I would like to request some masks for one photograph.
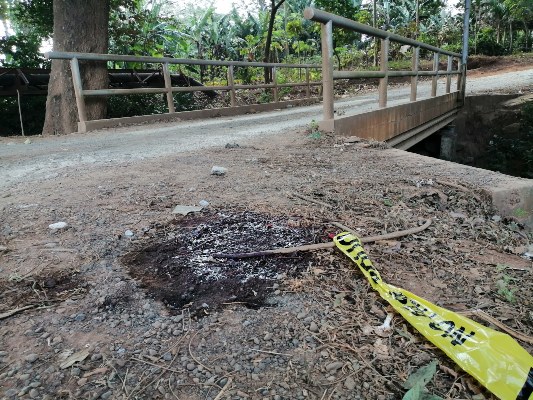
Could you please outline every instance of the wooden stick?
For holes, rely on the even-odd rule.
[[[269,250],[246,253],[240,253],[230,254],[220,253],[211,255],[215,258],[238,259],[265,256],[279,254],[289,254],[301,251],[308,251],[331,248],[335,247],[334,242],[328,242],[326,243],[322,243],[298,246],[287,248],[281,248]],[[432,220],[428,219],[422,226],[382,235],[365,237],[361,238],[361,243],[368,243],[383,240],[389,240],[421,232],[431,226]]]
[[[229,377],[227,382],[226,383],[226,384],[220,391],[214,399],[215,400],[220,400],[222,397],[224,393],[230,386],[232,382],[232,377]]]
[[[533,344],[533,337],[523,334],[513,329],[508,327],[504,324],[498,320],[489,315],[483,311],[479,309],[474,310],[462,312],[458,313],[465,316],[476,316],[479,318],[496,326],[510,335],[527,343]]]

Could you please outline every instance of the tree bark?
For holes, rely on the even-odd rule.
[[[279,8],[286,0],[281,0],[276,4],[276,0],[271,0],[271,10],[266,41],[265,48],[264,62],[267,63],[270,61],[270,50],[275,19],[276,13]],[[265,83],[269,83],[272,82],[271,69],[266,66],[264,71],[265,79]]]
[[[109,0],[78,1],[74,0],[53,0],[54,23],[53,44],[53,51],[59,51],[101,53],[108,53]],[[77,131],[78,113],[74,92],[69,60],[53,60],[51,70],[46,107],[46,114],[43,135],[50,135],[67,134]],[[82,80],[84,89],[100,89],[108,87],[108,81],[107,66],[105,62],[94,62],[82,61],[80,65]],[[88,120],[105,118],[107,111],[107,100],[103,98],[89,98],[85,100]]]

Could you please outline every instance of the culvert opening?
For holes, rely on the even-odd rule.
[[[435,158],[444,159],[462,164],[499,172],[509,175],[525,178],[533,178],[533,103],[531,95],[481,95],[467,97],[464,106],[453,125],[448,126],[411,147],[408,151]]]
[[[321,237],[318,229],[311,226],[300,226],[290,219],[251,212],[229,212],[222,212],[189,216],[175,222],[172,231],[167,233],[164,240],[151,244],[125,255],[122,261],[127,267],[131,276],[138,280],[151,297],[164,303],[172,313],[180,312],[184,307],[199,317],[228,303],[240,303],[249,308],[261,307],[276,287],[274,283],[281,278],[298,276],[309,267],[313,254],[307,253],[238,259],[213,258],[213,254],[222,253],[242,253],[302,245],[327,240]]]

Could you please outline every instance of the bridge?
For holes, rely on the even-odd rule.
[[[463,105],[466,69],[461,63],[462,55],[442,49],[313,8],[306,8],[303,17],[321,24],[322,65],[182,59],[68,52],[50,52],[45,55],[52,60],[62,59],[70,61],[79,119],[78,132],[138,123],[171,121],[234,115],[279,109],[322,101],[323,115],[319,123],[320,129],[338,134],[388,142],[392,146],[402,149],[406,149],[453,122],[459,109]],[[115,64],[138,63],[150,66],[159,65],[163,76],[163,84],[156,87],[84,89],[79,64],[89,61],[111,62]],[[169,113],[100,120],[88,120],[85,102],[88,97],[133,94],[165,94]],[[380,61],[379,70],[335,70],[333,52],[333,28],[352,30],[380,41]],[[355,107],[345,109],[342,116],[335,112],[335,81],[342,79],[379,79],[379,93],[378,104],[371,110]],[[227,68],[227,85],[176,85],[170,69],[193,65],[214,68]],[[176,112],[174,93],[197,92],[228,92],[230,99],[228,107],[181,112]],[[392,43],[409,47],[412,69],[405,71],[393,71],[388,67]],[[236,90],[262,89],[272,91],[272,101],[264,104],[242,105],[237,104]],[[268,68],[273,82],[257,83],[236,82],[235,73],[236,68]],[[389,79],[408,76],[411,84],[409,98],[389,101]],[[299,88],[305,91],[303,99],[286,101],[279,98],[283,88]],[[280,82],[279,71],[288,69],[297,70],[304,80]],[[432,55],[434,69],[427,71],[420,70],[421,53]],[[420,77],[431,77],[431,88],[429,93],[423,93],[418,81]],[[438,94],[439,78],[445,80],[444,93]],[[322,79],[312,80],[319,72]],[[443,56],[445,69],[440,69]]]

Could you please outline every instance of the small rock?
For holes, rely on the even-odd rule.
[[[126,237],[130,237],[130,238],[134,236],[134,233],[130,230],[126,230],[124,234]]]
[[[230,149],[235,148],[239,148],[240,146],[235,141],[233,144],[229,143],[226,144],[225,147],[226,148]]]
[[[344,363],[340,361],[335,361],[337,362],[333,362],[326,365],[326,370],[329,372],[336,372],[338,369],[343,367]]]
[[[33,353],[31,354],[30,354],[25,357],[25,361],[32,363],[33,363],[38,359],[38,355],[34,353]]]
[[[209,206],[209,202],[205,200],[201,200],[199,203],[199,204],[201,207],[205,207]]]
[[[29,395],[32,399],[40,397],[39,396],[39,391],[36,389],[34,388],[30,390]]]
[[[465,214],[457,212],[450,212],[450,216],[453,218],[460,219],[465,219],[468,217]]]
[[[345,381],[344,383],[344,387],[348,390],[353,390],[355,387],[356,383],[354,379],[350,376],[348,376]]]
[[[267,341],[271,340],[273,336],[272,333],[269,332],[265,334],[264,339],[266,341]]]
[[[91,356],[91,361],[97,361],[102,359],[102,354],[96,353]]]
[[[166,361],[171,361],[172,359],[172,354],[169,352],[168,352],[163,355],[163,359]]]
[[[189,371],[194,371],[192,370],[196,369],[196,365],[193,363],[189,363],[186,365],[186,369]]]
[[[86,378],[81,378],[77,381],[77,385],[81,387],[85,385],[87,383],[88,379]]]
[[[61,221],[60,222],[54,223],[49,225],[49,229],[56,230],[63,229],[67,227],[69,225],[65,222]]]
[[[80,376],[81,372],[81,370],[79,368],[75,367],[74,366],[71,370],[71,374],[74,376]]]
[[[218,166],[213,166],[211,170],[211,174],[213,175],[222,176],[226,174],[227,172],[227,168],[222,167]]]
[[[100,397],[101,399],[106,400],[110,398],[111,398],[111,397],[113,393],[112,391],[110,391],[103,393]]]
[[[86,319],[86,315],[83,313],[79,313],[74,317],[75,321],[81,322],[85,320]]]
[[[500,222],[501,220],[501,216],[497,215],[495,215],[492,217],[492,221],[496,222]]]
[[[218,381],[218,385],[221,387],[223,387],[227,384],[228,380],[228,378],[223,378]]]
[[[317,324],[314,321],[310,323],[309,331],[310,329],[310,331],[315,333],[319,332],[319,329]]]
[[[29,138],[25,140],[24,143],[25,144],[31,144],[32,142]]]

